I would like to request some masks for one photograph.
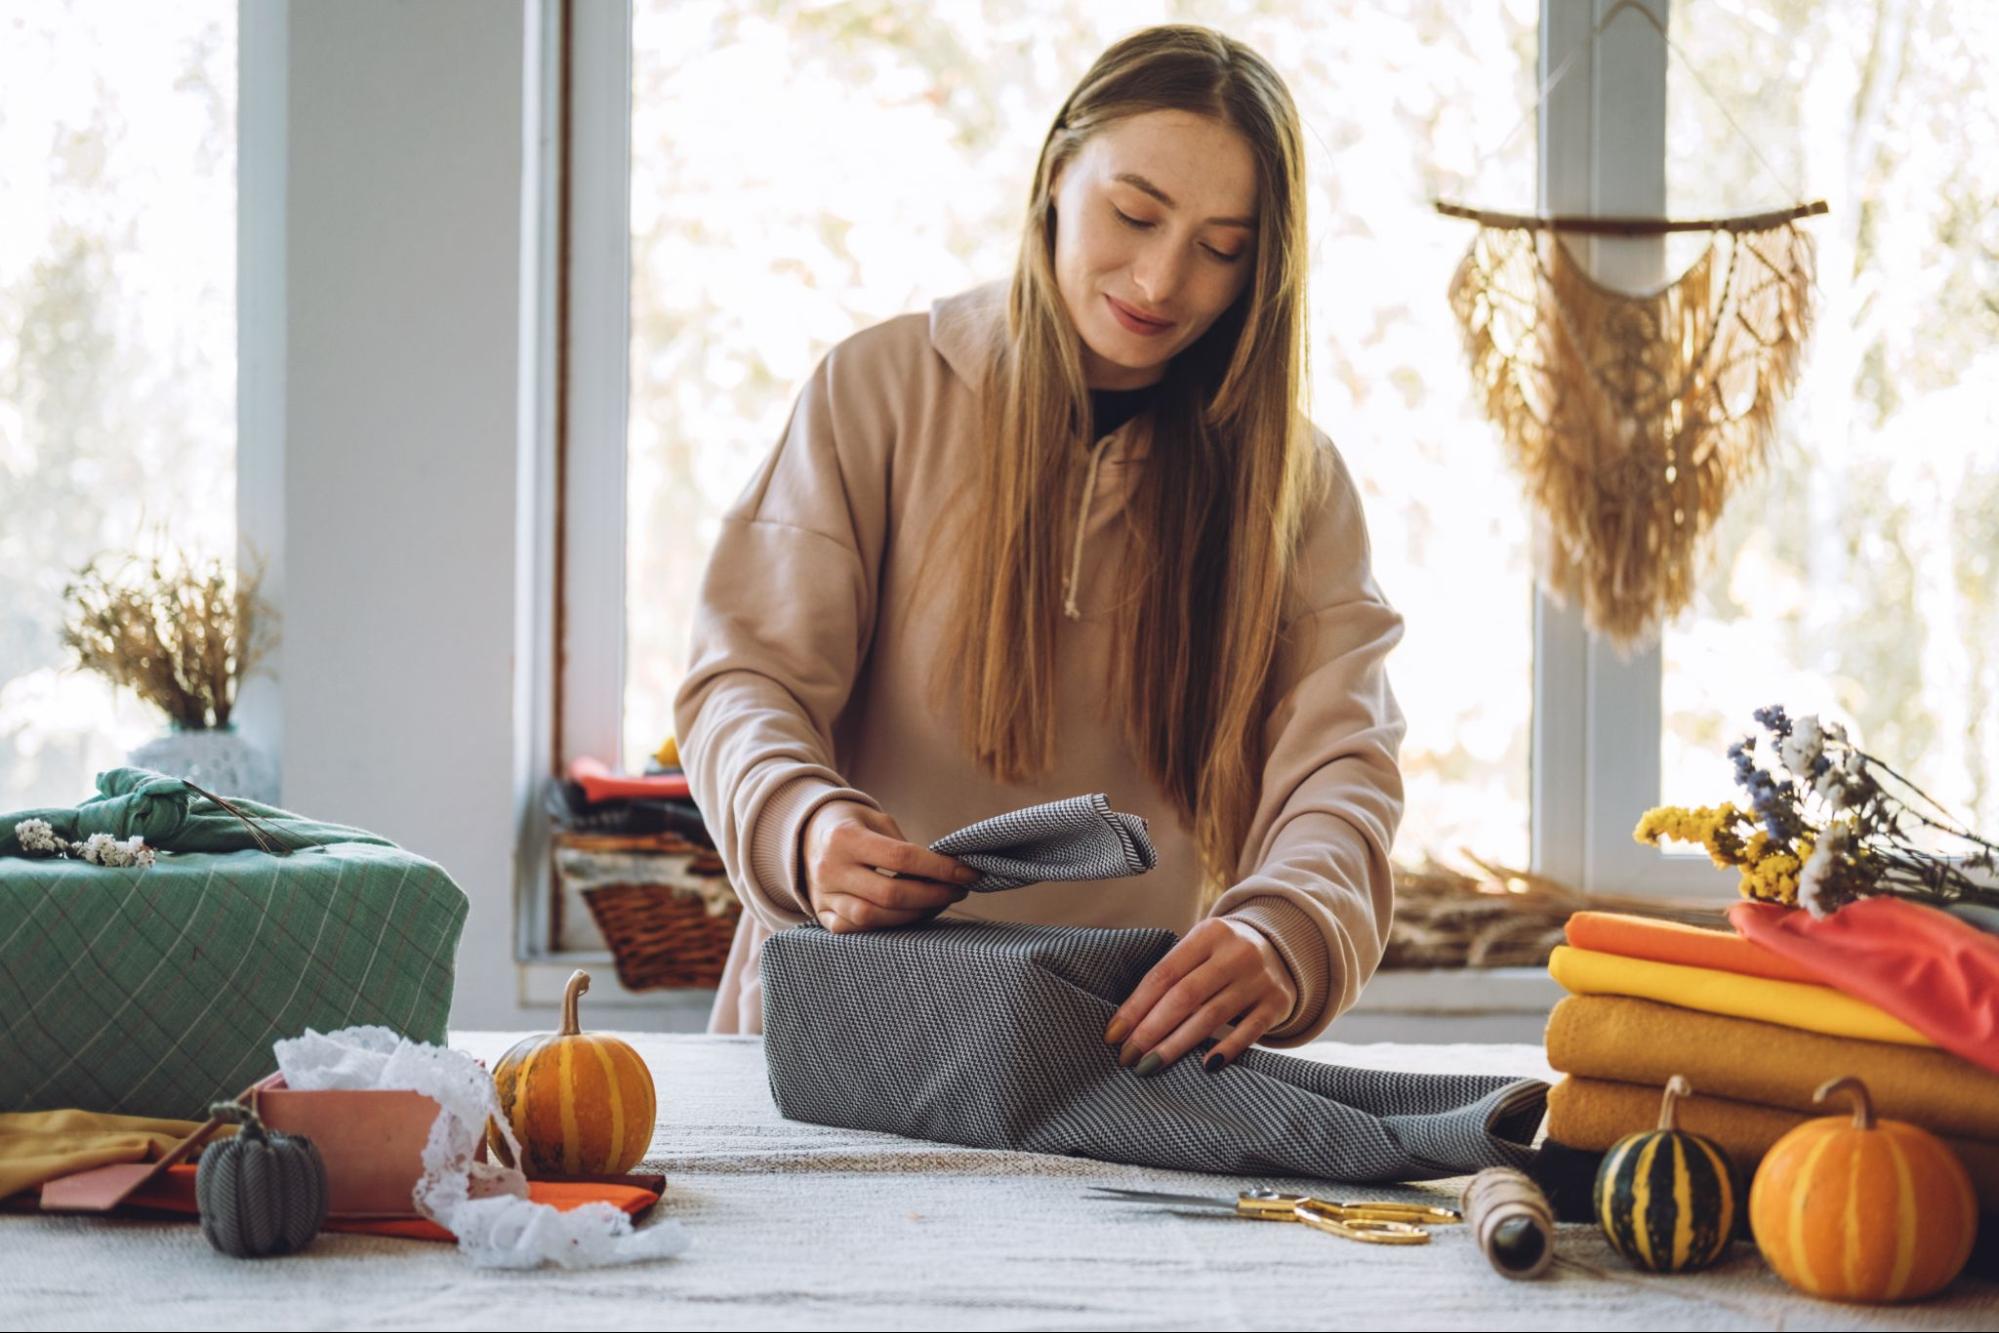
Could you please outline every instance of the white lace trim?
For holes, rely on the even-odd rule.
[[[529,1201],[526,1179],[517,1168],[473,1160],[489,1117],[498,1126],[515,1161],[520,1160],[519,1143],[500,1109],[493,1077],[467,1053],[409,1040],[382,1026],[360,1024],[325,1035],[309,1028],[301,1037],[277,1040],[272,1049],[288,1086],[297,1089],[410,1089],[434,1098],[442,1109],[432,1125],[422,1156],[424,1170],[411,1199],[418,1212],[455,1234],[460,1250],[478,1267],[531,1268],[552,1262],[566,1268],[602,1267],[669,1257],[682,1253],[691,1242],[678,1222],[669,1219],[635,1230],[628,1215],[606,1201],[566,1211]]]

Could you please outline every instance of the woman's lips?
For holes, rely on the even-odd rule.
[[[1173,322],[1155,322],[1142,318],[1114,298],[1107,296],[1106,300],[1114,315],[1126,329],[1141,336],[1157,336],[1170,330],[1173,326]]]

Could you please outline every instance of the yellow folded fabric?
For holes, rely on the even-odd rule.
[[[69,1110],[0,1113],[0,1199],[74,1172],[114,1163],[155,1161],[200,1126],[198,1122]]]
[[[1657,1127],[1662,1088],[1568,1076],[1549,1090],[1547,1137],[1561,1144],[1591,1151],[1605,1151],[1626,1134]],[[1697,1094],[1676,1102],[1677,1124],[1683,1130],[1709,1137],[1721,1146],[1741,1172],[1745,1186],[1768,1150],[1782,1134],[1816,1116],[1713,1096]],[[1999,1144],[1952,1135],[1939,1135],[1959,1156],[1971,1179],[1982,1213],[1999,1213]],[[1845,1108],[1831,1113],[1851,1118]]]
[[[1833,1036],[1935,1048],[1934,1042],[1880,1008],[1832,988],[1605,953],[1564,945],[1555,947],[1548,964],[1551,975],[1572,994],[1605,994],[1631,996],[1705,1012],[1750,1019]]]
[[[1910,1121],[1937,1133],[1957,1134],[1999,1143],[1999,1077],[1945,1050],[1839,1037],[1617,995],[1569,995],[1557,1002],[1545,1033],[1546,1057],[1552,1068],[1568,1074],[1660,1087],[1675,1073],[1684,1075],[1698,1092],[1816,1115],[1828,1113],[1812,1101],[1812,1093],[1828,1079],[1851,1074],[1865,1081],[1879,1114]]]

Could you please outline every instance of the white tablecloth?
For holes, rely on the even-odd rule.
[[[1292,1328],[1991,1328],[1999,1325],[1999,1286],[1963,1279],[1940,1298],[1905,1308],[1849,1307],[1797,1297],[1740,1241],[1720,1268],[1672,1278],[1630,1270],[1588,1225],[1561,1226],[1556,1270],[1539,1282],[1510,1282],[1493,1272],[1462,1227],[1443,1227],[1429,1246],[1391,1248],[1351,1243],[1305,1229],[1219,1217],[1209,1220],[1083,1197],[1093,1182],[1227,1194],[1244,1182],[1043,1156],[987,1152],[787,1122],[774,1112],[758,1038],[627,1034],[656,1074],[661,1118],[649,1166],[668,1174],[668,1194],[651,1216],[679,1218],[695,1247],[678,1260],[605,1271],[508,1273],[472,1269],[449,1245],[326,1233],[297,1256],[237,1262],[213,1251],[191,1223],[0,1215],[0,1327],[405,1328]],[[1347,1064],[1551,1076],[1538,1046],[1319,1045],[1299,1053]],[[463,1032],[451,1042],[491,1062],[520,1034]],[[1367,1192],[1370,1197],[1455,1197],[1455,1183]]]

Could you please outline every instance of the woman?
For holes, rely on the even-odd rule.
[[[1139,1074],[1152,1074],[1226,1028],[1204,1063],[1215,1071],[1251,1045],[1307,1042],[1352,1003],[1380,957],[1393,903],[1388,856],[1403,805],[1397,755],[1405,726],[1384,669],[1403,622],[1374,584],[1360,498],[1338,451],[1302,414],[1306,256],[1301,127],[1287,91],[1267,62],[1240,43],[1198,26],[1142,30],[1105,51],[1058,113],[1036,170],[1022,249],[1011,282],[976,288],[854,334],[826,355],[801,393],[782,439],[727,515],[705,577],[674,721],[693,791],[745,908],[710,1024],[711,1032],[761,1031],[757,951],[771,930],[815,920],[834,932],[900,926],[933,915],[1077,925],[1167,927],[1183,937],[1122,1004],[1104,1036]],[[1159,860],[1144,876],[965,896],[970,870],[926,845],[966,822],[1089,791],[1147,820]]]

